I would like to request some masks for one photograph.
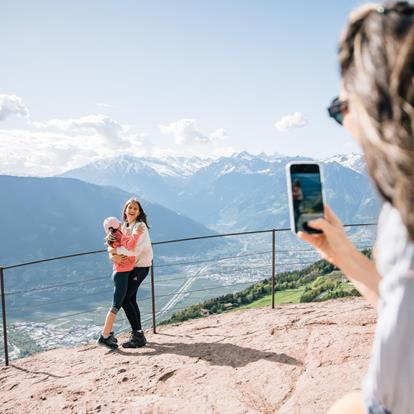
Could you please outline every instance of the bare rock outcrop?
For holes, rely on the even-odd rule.
[[[324,413],[335,400],[345,393],[359,389],[369,358],[375,322],[375,311],[361,298],[318,303],[278,306],[273,310],[268,308],[241,310],[190,321],[182,324],[159,327],[157,334],[147,333],[148,345],[140,349],[121,349],[113,353],[94,344],[71,349],[57,349],[12,362],[10,367],[0,367],[0,413],[169,413],[192,414],[217,413],[221,414],[254,413],[309,414]]]

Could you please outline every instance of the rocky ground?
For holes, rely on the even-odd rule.
[[[316,303],[278,306],[273,310],[268,308],[241,310],[195,320],[180,324],[160,327],[157,334],[147,332],[148,346],[140,349],[123,349],[113,352],[93,344],[70,349],[58,349],[11,362],[11,366],[0,368],[0,413],[169,413],[192,414],[215,413],[219,414],[258,413],[324,413],[337,398],[347,392],[359,389],[369,358],[375,322],[375,311],[362,298]]]

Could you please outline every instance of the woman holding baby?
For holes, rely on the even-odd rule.
[[[108,251],[114,267],[113,275],[114,289],[113,303],[107,315],[102,333],[97,343],[112,349],[118,348],[117,339],[113,336],[112,327],[118,311],[122,307],[131,326],[131,334],[129,340],[121,345],[125,348],[134,348],[146,346],[146,339],[142,330],[140,311],[137,302],[137,292],[139,287],[148,274],[152,264],[153,254],[148,228],[147,217],[139,201],[135,198],[130,198],[124,205],[122,212],[122,224],[112,217],[105,220],[104,227],[107,234],[106,239],[108,246]]]

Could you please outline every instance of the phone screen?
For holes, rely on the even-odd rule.
[[[324,216],[322,188],[320,169],[318,164],[303,164],[292,164],[288,166],[290,179],[290,195],[291,219],[293,221],[295,232],[302,231],[309,233],[320,233],[320,231],[312,228],[306,224],[310,221]]]

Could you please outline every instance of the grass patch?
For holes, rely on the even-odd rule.
[[[302,295],[305,289],[305,286],[295,289],[289,289],[282,291],[277,291],[275,294],[275,304],[295,303],[299,303]],[[270,306],[272,301],[272,297],[273,296],[269,295],[262,298],[247,305],[241,306],[238,308],[259,308],[263,307]]]

